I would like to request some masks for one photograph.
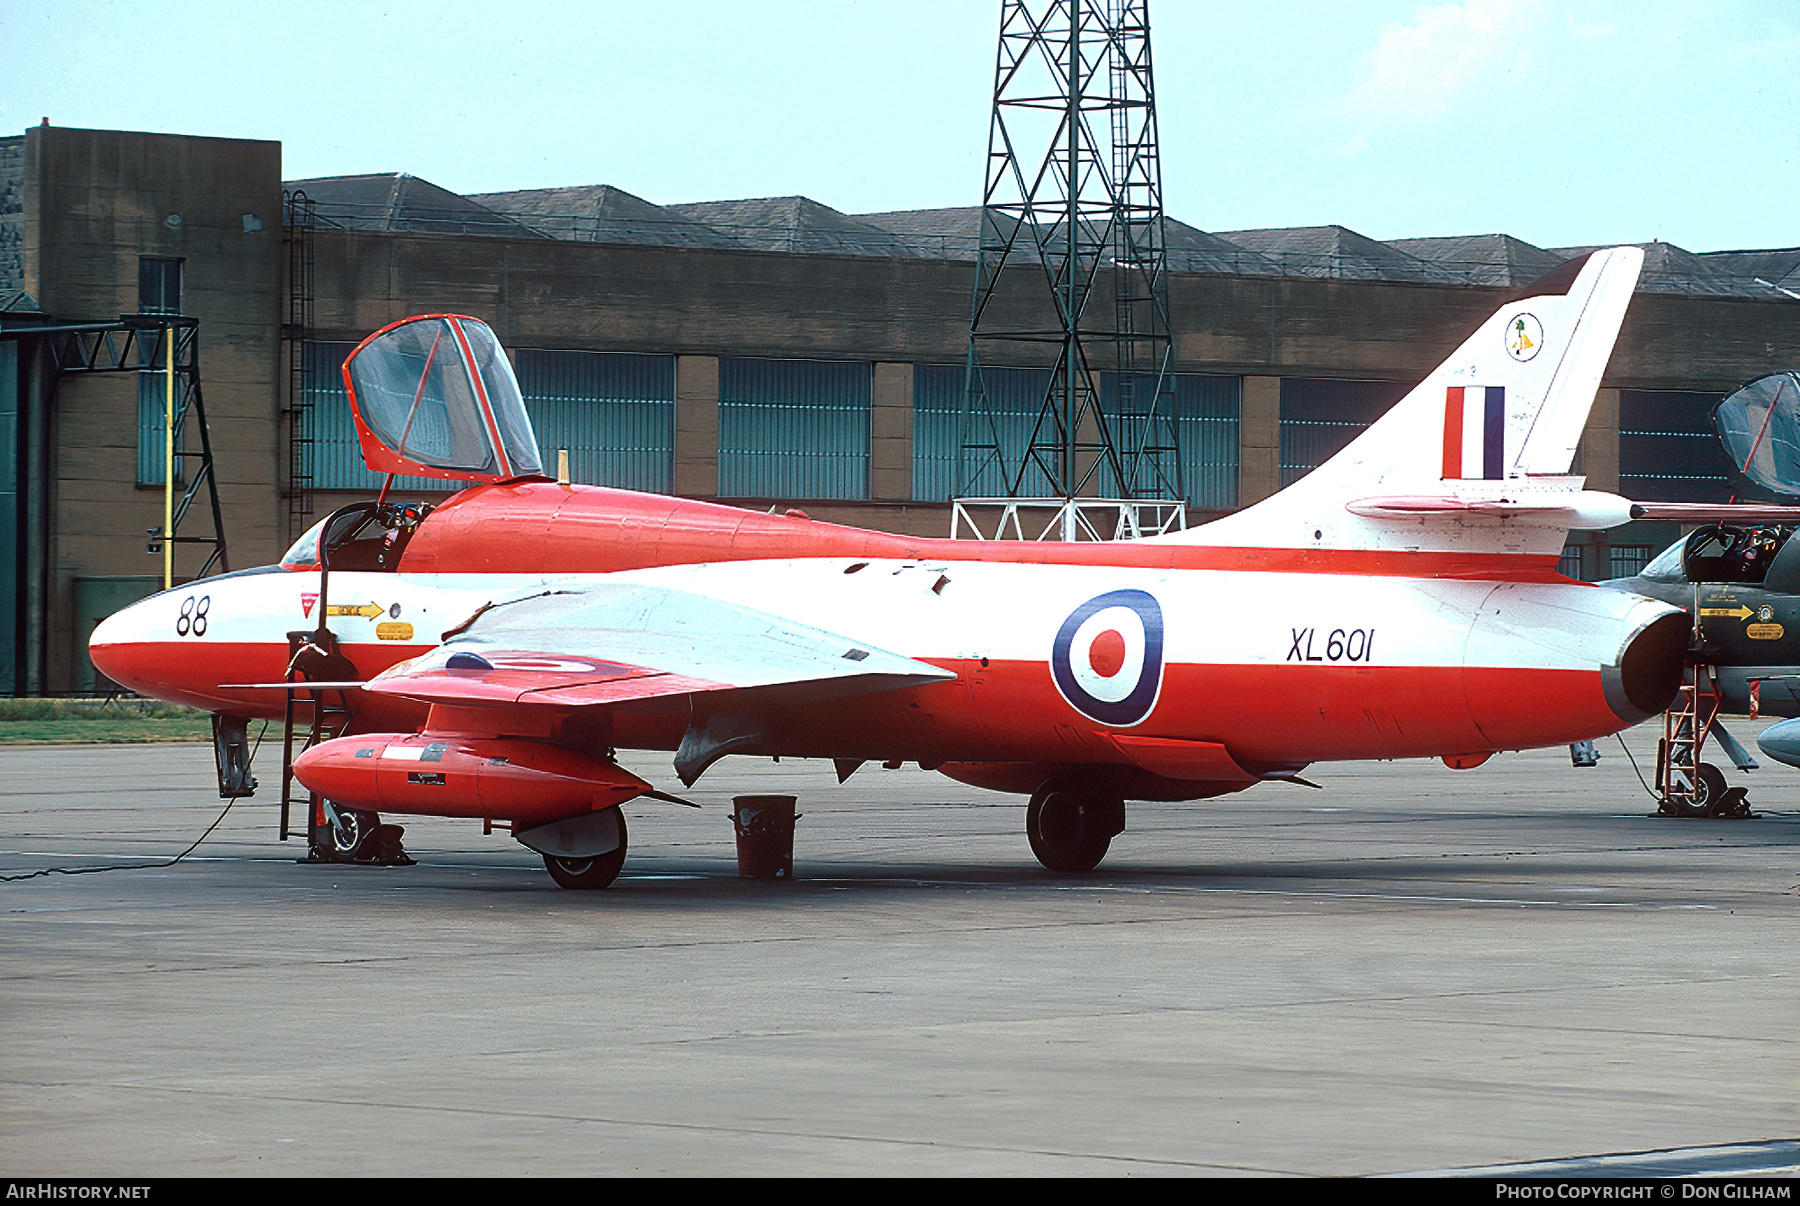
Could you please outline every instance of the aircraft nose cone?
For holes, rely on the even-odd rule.
[[[114,682],[142,694],[155,695],[154,681],[146,677],[145,654],[157,639],[150,629],[153,603],[159,596],[152,596],[124,608],[101,621],[95,628],[88,641],[89,656],[96,669]]]
[[[126,626],[122,620],[123,612],[118,612],[102,620],[93,630],[88,643],[89,657],[98,671],[116,682],[121,682],[120,673],[123,669],[120,647]]]

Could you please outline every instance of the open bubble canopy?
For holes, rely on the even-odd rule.
[[[344,372],[365,464],[371,471],[489,483],[542,474],[540,455],[515,377],[499,341],[487,325],[469,316],[440,314],[411,317],[384,327],[357,346],[345,361]]]
[[[1789,370],[1760,377],[1727,396],[1714,411],[1714,423],[1725,450],[1735,469],[1752,483],[1784,498],[1800,498],[1800,372]]]

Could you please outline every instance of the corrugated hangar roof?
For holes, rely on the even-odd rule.
[[[1388,245],[1417,258],[1435,263],[1476,284],[1517,287],[1530,283],[1563,262],[1566,257],[1504,234],[1459,236],[1388,240]]]
[[[1638,292],[1696,295],[1768,297],[1768,290],[1737,274],[1727,265],[1710,262],[1704,257],[1669,243],[1653,241],[1637,245],[1644,251],[1644,263],[1637,287]],[[1557,254],[1570,258],[1596,250],[1599,245],[1553,249]]]
[[[1329,225],[1316,227],[1266,229],[1220,232],[1218,237],[1262,254],[1290,275],[1351,279],[1466,283],[1466,279],[1452,271],[1340,226]]]
[[[1758,279],[1767,283],[1760,288],[1784,288],[1800,292],[1800,248],[1724,251],[1698,254],[1702,260],[1734,275],[1751,281],[1753,286]]]
[[[803,196],[792,196],[683,204],[666,207],[674,213],[705,223],[752,249],[767,251],[913,258],[919,254],[906,241],[877,226],[861,221]]]
[[[402,172],[318,178],[284,182],[284,189],[304,191],[316,204],[320,222],[344,228],[393,232],[467,234],[528,238],[545,236],[466,197],[451,192],[425,180]]]
[[[861,257],[975,260],[980,242],[980,206],[847,214],[800,195],[659,206],[609,184],[460,195],[401,172],[290,181],[285,187],[303,189],[316,203],[321,224],[353,229],[498,236]],[[1592,247],[1541,248],[1503,233],[1379,241],[1338,225],[1210,233],[1166,217],[1168,268],[1175,272],[1251,276],[1287,276],[1518,287]],[[1800,292],[1800,248],[1693,253],[1669,243],[1650,242],[1639,289],[1650,292],[1767,298]]]
[[[1228,275],[1281,275],[1280,270],[1270,258],[1241,244],[1206,232],[1172,218],[1165,217],[1165,238],[1169,270]]]
[[[980,242],[982,209],[978,206],[939,209],[885,212],[853,215],[860,221],[876,225],[903,238],[924,256],[969,260],[976,260]],[[1231,275],[1280,275],[1274,263],[1260,254],[1171,218],[1165,218],[1165,238],[1170,270]]]
[[[978,256],[982,209],[978,205],[938,209],[891,211],[852,215],[857,221],[873,225],[900,237],[922,257],[973,260]]]
[[[470,199],[498,213],[512,217],[547,237],[611,243],[742,248],[745,243],[723,232],[610,185],[590,185],[470,195]]]

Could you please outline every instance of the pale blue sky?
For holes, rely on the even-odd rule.
[[[801,193],[848,212],[978,203],[999,12],[998,0],[512,3],[289,3],[0,0],[0,133],[17,133],[47,115],[54,124],[281,140],[289,178],[401,170],[463,193],[606,182],[661,203]],[[1206,230],[1338,223],[1377,238],[1504,232],[1546,246],[1663,239],[1694,250],[1800,245],[1800,3],[1790,0],[1465,0],[1458,4],[1152,1],[1167,211]]]

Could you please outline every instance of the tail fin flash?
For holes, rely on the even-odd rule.
[[[1624,519],[1611,496],[1582,491],[1581,479],[1566,477],[1635,286],[1644,254],[1637,247],[1616,247],[1565,264],[1509,300],[1415,389],[1329,461],[1286,490],[1244,511],[1173,538],[1202,543],[1257,543],[1277,547],[1404,548],[1524,553],[1558,552],[1570,526],[1606,526]]]
[[[1569,330],[1560,356],[1551,349],[1539,349],[1553,358],[1554,367],[1514,461],[1515,475],[1567,474],[1600,382],[1612,352],[1641,269],[1644,254],[1638,247],[1620,247],[1593,252],[1562,298],[1528,293],[1505,309],[1508,355],[1529,366],[1540,358],[1537,354],[1513,349],[1514,332],[1530,327],[1538,315],[1530,312],[1541,304],[1553,313],[1553,321]]]

